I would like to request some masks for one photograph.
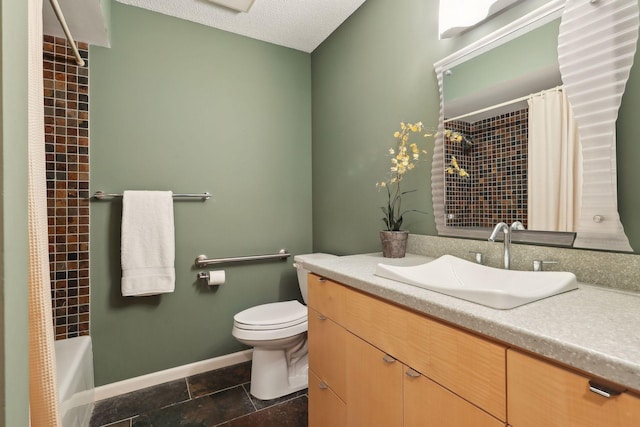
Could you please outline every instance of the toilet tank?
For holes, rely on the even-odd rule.
[[[307,277],[309,270],[305,268],[305,262],[313,261],[321,259],[335,258],[338,256],[324,253],[315,253],[311,254],[298,255],[294,256],[294,266],[297,270],[298,281],[303,300],[306,305],[307,299],[307,288],[308,284]]]

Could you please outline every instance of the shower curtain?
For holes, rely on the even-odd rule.
[[[42,48],[43,39],[42,26],[42,0],[28,0],[29,16],[28,92],[29,100],[28,123],[28,217],[29,239],[29,346],[30,394],[29,398],[31,425],[37,427],[54,427],[61,426],[57,395],[52,312],[51,289],[49,271],[45,165]]]
[[[561,88],[556,88],[533,95],[528,100],[529,107],[528,176],[528,228],[532,230],[561,231],[576,231],[580,214],[582,179],[582,156],[577,126],[567,96]]]

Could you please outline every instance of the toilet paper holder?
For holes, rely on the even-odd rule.
[[[211,286],[219,286],[225,283],[225,273],[223,269],[218,271],[213,271],[199,272],[197,275],[197,279],[201,281],[206,285]]]

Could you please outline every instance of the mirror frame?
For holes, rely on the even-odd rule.
[[[552,0],[539,8],[435,63],[434,66],[439,86],[440,104],[440,115],[433,157],[431,181],[433,209],[438,235],[482,239],[488,238],[491,229],[446,227],[445,214],[444,143],[443,139],[444,123],[444,109],[443,76],[446,71],[453,67],[514,39],[524,34],[563,16],[565,5],[572,0]],[[587,218],[583,214],[576,233],[549,232],[529,230],[513,233],[513,241],[565,247],[577,247],[621,251],[632,251],[617,213],[617,197],[613,198],[601,211],[607,213],[603,216],[597,215]],[[613,194],[616,194],[616,183],[615,156],[609,162],[612,166],[610,173],[613,186]],[[592,231],[594,223],[605,225],[595,239]],[[587,187],[583,195],[583,205],[586,198],[593,198]],[[611,154],[615,155],[615,136],[608,142],[613,145]],[[585,176],[585,183],[589,178]]]

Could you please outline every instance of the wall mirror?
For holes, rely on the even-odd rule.
[[[615,122],[638,38],[638,6],[635,0],[598,1],[580,0],[552,1],[505,27],[466,47],[435,64],[441,95],[440,128],[433,157],[432,186],[434,212],[439,235],[486,239],[495,223],[521,221],[527,229],[513,233],[513,240],[530,243],[620,251],[632,251],[618,215],[616,189]],[[453,166],[463,167],[469,174],[468,178],[446,173],[445,169]],[[446,130],[463,136],[462,140],[443,137]]]

